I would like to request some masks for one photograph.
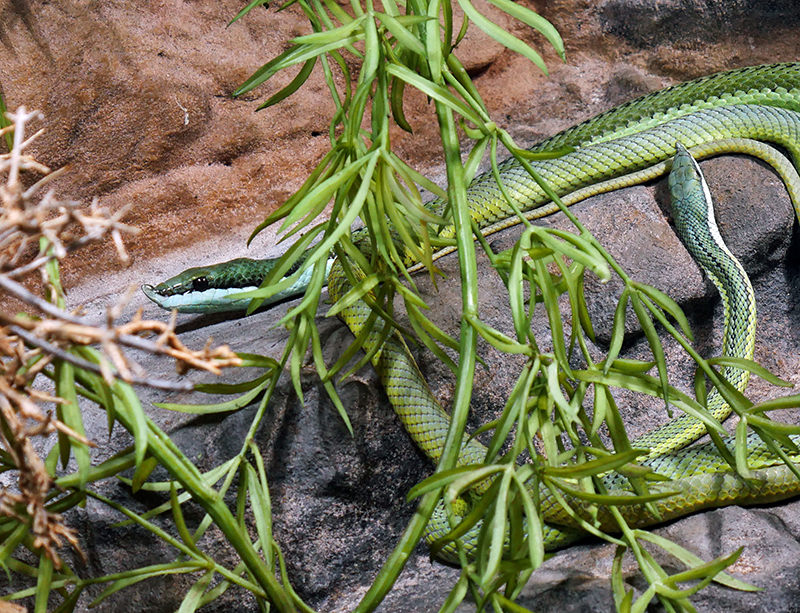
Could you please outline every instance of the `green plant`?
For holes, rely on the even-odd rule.
[[[469,591],[479,606],[507,607],[543,558],[541,528],[530,529],[526,552],[510,552],[515,564],[503,563],[505,528],[518,529],[524,506],[530,520],[535,501],[526,501],[523,484],[538,470],[554,495],[564,492],[580,495],[570,483],[577,478],[588,491],[581,496],[591,504],[620,504],[605,493],[596,477],[635,456],[610,390],[624,388],[656,396],[705,421],[714,434],[722,429],[703,407],[703,375],[712,381],[741,416],[758,413],[747,400],[736,395],[713,368],[721,362],[703,359],[691,348],[689,327],[678,305],[656,289],[632,280],[556,197],[550,196],[575,226],[575,235],[550,233],[527,226],[513,251],[498,256],[484,249],[508,285],[516,340],[492,329],[479,318],[474,239],[487,246],[469,224],[465,191],[487,149],[497,177],[497,146],[502,143],[544,189],[548,189],[526,161],[532,154],[519,150],[508,134],[493,124],[479,94],[457,58],[456,48],[469,21],[544,70],[540,56],[527,45],[481,16],[469,2],[459,2],[468,18],[457,36],[449,2],[382,2],[380,11],[374,4],[351,2],[348,12],[335,3],[320,1],[294,2],[306,15],[315,33],[295,39],[290,48],[258,70],[236,93],[246,93],[286,68],[302,65],[293,82],[267,99],[260,108],[272,106],[298,90],[319,61],[337,110],[330,123],[331,149],[299,191],[253,232],[280,221],[284,238],[299,237],[256,293],[252,308],[291,282],[279,280],[317,236],[321,239],[306,261],[315,265],[313,282],[302,301],[282,318],[293,332],[285,357],[299,391],[299,361],[310,347],[319,373],[336,402],[330,383],[365,340],[368,332],[360,334],[344,357],[330,368],[323,362],[314,322],[322,291],[325,263],[331,250],[345,262],[352,261],[364,272],[364,279],[351,274],[355,288],[328,312],[333,315],[347,302],[363,299],[388,326],[403,331],[393,317],[394,296],[402,296],[412,328],[422,343],[452,367],[456,377],[451,429],[436,475],[411,492],[420,499],[418,512],[358,610],[369,611],[390,587],[419,538],[443,488],[449,498],[490,474],[498,475],[496,487],[483,506],[485,525],[490,525],[475,561],[462,557],[463,575],[442,610],[451,610]],[[416,184],[442,197],[446,196],[391,153],[389,116],[403,129],[412,129],[403,113],[403,96],[409,85],[429,96],[435,106],[448,179],[446,222],[453,223],[461,273],[463,323],[458,342],[437,328],[427,317],[404,258],[406,250],[434,276],[429,227],[444,223],[423,207]],[[617,563],[613,585],[619,609],[642,610],[656,595],[668,610],[693,610],[687,599],[738,557],[739,552],[705,564],[674,544],[629,527],[612,505],[622,536],[605,535],[583,521],[583,528],[619,545],[619,552],[632,551],[651,587],[635,604],[624,590]],[[502,416],[486,428],[495,430],[486,464],[468,473],[454,467],[468,411],[479,335],[498,350],[529,356]],[[583,277],[586,267],[603,276],[611,269],[625,281],[609,350],[602,363],[592,359],[586,341],[594,338],[583,296]],[[670,386],[657,324],[675,338],[698,364],[698,402]],[[624,312],[631,305],[651,346],[653,362],[633,363],[617,360],[624,336]],[[541,32],[563,57],[562,41],[549,23],[520,5],[497,0],[491,3]],[[530,330],[531,311],[543,303],[552,327],[553,350],[542,351]],[[653,542],[691,568],[670,578],[641,543]],[[569,317],[580,324],[566,331],[557,297],[569,296]],[[349,226],[359,217],[369,238],[353,245]],[[474,143],[465,164],[461,162],[458,126]],[[607,424],[616,454],[610,453],[597,434],[601,422]],[[362,61],[358,75],[352,75],[343,57],[347,52]],[[770,425],[763,434],[769,440],[785,440],[780,428]],[[332,200],[331,222],[315,223],[321,210]],[[648,499],[647,482],[633,479],[641,501]],[[534,467],[515,463],[526,448],[534,458]],[[542,438],[547,457],[538,455],[531,442],[536,435]],[[437,343],[455,350],[460,359],[455,365]],[[680,591],[677,581],[700,580],[692,589]],[[511,451],[501,456],[499,449],[513,431]],[[768,373],[749,362],[738,365],[769,378]],[[332,71],[338,66],[344,77],[344,87],[338,87]],[[747,586],[720,575],[717,580],[745,590]],[[586,367],[577,371],[569,362],[577,354]],[[524,287],[536,298],[526,302]],[[370,361],[368,350],[358,366]],[[797,396],[782,401],[793,406]],[[646,374],[654,366],[658,376]]]

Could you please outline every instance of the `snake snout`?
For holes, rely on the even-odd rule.
[[[152,301],[158,303],[158,299],[159,295],[154,286],[149,284],[145,284],[141,285],[142,292]]]

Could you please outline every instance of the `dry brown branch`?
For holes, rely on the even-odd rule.
[[[57,199],[53,191],[42,191],[64,169],[53,172],[23,152],[41,132],[25,139],[26,127],[41,114],[21,108],[7,115],[14,125],[0,131],[0,136],[13,129],[15,142],[11,152],[0,156],[0,178],[6,176],[0,188],[0,293],[20,300],[31,308],[31,314],[18,315],[0,310],[0,445],[5,452],[4,463],[12,465],[18,477],[16,491],[0,488],[0,520],[11,518],[26,525],[33,538],[33,547],[40,550],[58,566],[60,562],[57,551],[65,542],[77,549],[76,537],[60,515],[47,510],[46,502],[52,494],[53,481],[31,441],[35,436],[49,437],[53,432],[89,447],[93,443],[55,417],[52,407],[69,402],[33,386],[45,370],[65,361],[82,370],[102,375],[110,385],[116,377],[129,383],[164,389],[187,391],[193,387],[190,383],[169,381],[149,376],[129,354],[131,349],[174,358],[180,374],[192,368],[219,374],[222,368],[242,363],[227,346],[212,348],[209,342],[199,352],[186,347],[175,334],[174,318],[168,323],[143,320],[139,311],[129,323],[116,324],[129,299],[125,298],[109,309],[103,322],[94,322],[85,317],[65,310],[58,279],[51,279],[45,266],[90,243],[111,237],[123,262],[128,260],[122,237],[138,230],[121,222],[129,207],[112,212],[95,199],[87,209],[76,202]],[[33,293],[19,282],[38,270],[45,283],[44,298]],[[92,345],[100,349],[99,365],[76,354],[73,349]],[[26,188],[21,181],[22,173],[39,173],[43,177]]]

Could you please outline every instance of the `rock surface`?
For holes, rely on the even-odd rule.
[[[256,115],[256,103],[285,85],[291,75],[236,101],[229,94],[256,68],[285,48],[285,39],[309,32],[296,6],[280,14],[261,9],[226,29],[225,24],[242,6],[232,0],[142,4],[127,2],[52,3],[45,1],[0,4],[0,41],[8,52],[0,71],[4,98],[11,109],[22,103],[46,111],[50,128],[37,145],[40,160],[54,167],[69,163],[74,170],[56,186],[60,194],[86,200],[97,194],[109,206],[134,205],[129,221],[144,229],[128,246],[137,262],[127,270],[114,263],[108,245],[88,249],[65,270],[72,301],[97,316],[131,284],[162,279],[192,265],[239,256],[252,226],[296,189],[327,147],[328,98],[318,73],[299,95]],[[466,63],[494,117],[522,143],[530,143],[625,100],[675,82],[735,66],[798,59],[796,42],[800,11],[791,0],[770,3],[643,0],[525,0],[559,28],[567,44],[567,65],[544,53],[553,71],[549,80],[475,30]],[[399,427],[372,370],[367,367],[339,386],[355,430],[350,437],[314,375],[303,372],[304,407],[284,380],[256,437],[268,465],[276,533],[298,593],[320,611],[350,611],[363,595],[413,512],[404,494],[432,469]],[[756,359],[791,382],[800,383],[798,253],[792,213],[779,179],[755,161],[730,158],[702,163],[719,209],[722,232],[753,278],[761,314]],[[702,355],[718,352],[721,308],[715,294],[668,226],[664,182],[599,197],[575,207],[578,216],[632,275],[671,294],[688,313]],[[734,573],[768,591],[751,595],[713,586],[694,599],[700,611],[797,611],[800,570],[797,560],[799,502],[756,509],[729,508],[695,515],[657,529],[707,560],[745,545]],[[534,611],[609,611],[613,606],[608,580],[613,547],[590,542],[559,553],[536,573],[519,602]],[[82,574],[94,576],[172,559],[173,554],[135,529],[111,527],[119,516],[91,503],[74,514],[90,556]],[[193,419],[152,408],[152,415],[202,467],[211,467],[236,453],[253,411],[248,409],[222,420]],[[429,560],[420,547],[380,611],[436,611],[459,573]],[[273,328],[281,312],[271,311],[247,319],[200,324],[186,316],[186,342],[201,345],[209,334],[239,350],[278,356],[287,335]],[[424,97],[409,95],[406,110],[416,134],[393,133],[397,150],[422,172],[442,174],[431,110]],[[168,577],[140,583],[111,597],[95,611],[175,611],[189,583],[182,577]],[[498,414],[516,377],[514,361],[500,358],[483,345],[480,353],[490,368],[477,370],[472,428]],[[457,261],[451,256],[441,263],[451,280],[426,290],[437,324],[455,333],[460,323]],[[616,399],[631,420],[630,435],[640,434],[666,419],[661,402],[622,393]],[[496,302],[501,282],[481,259],[482,316],[501,331],[512,330],[506,309]],[[590,283],[587,292],[600,346],[605,342],[619,287]],[[102,412],[88,410],[89,436],[103,443],[97,461],[129,443],[119,431],[108,437]],[[446,407],[452,393],[452,378],[427,354],[419,353],[420,366]],[[333,361],[347,342],[348,331],[337,321],[320,322],[327,356]],[[673,342],[665,345],[671,371],[688,390],[694,371]],[[154,494],[131,497],[123,486],[109,485],[107,494],[143,511],[164,501]],[[209,611],[257,611],[254,601],[231,593]],[[645,345],[631,319],[626,357],[646,358]],[[776,392],[756,379],[748,394],[757,402]],[[275,238],[266,233],[250,251],[268,255]],[[643,581],[629,561],[625,581],[640,591]],[[146,400],[182,402],[190,399],[147,392]],[[499,248],[510,246],[514,230],[496,239]],[[540,39],[516,25],[515,33],[540,45]],[[548,332],[542,320],[534,329],[546,345]],[[146,316],[162,316],[147,304]],[[93,273],[100,262],[108,276]]]

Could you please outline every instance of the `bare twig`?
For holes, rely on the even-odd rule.
[[[199,351],[190,350],[176,337],[174,317],[168,323],[143,320],[140,310],[129,323],[117,324],[129,297],[108,309],[105,320],[99,323],[63,308],[63,291],[45,267],[88,244],[110,236],[122,261],[129,260],[121,236],[139,231],[121,221],[130,206],[112,212],[95,198],[88,208],[77,202],[57,199],[52,189],[39,197],[45,187],[64,170],[52,172],[23,151],[42,133],[25,138],[27,124],[42,115],[22,108],[7,115],[13,123],[14,145],[10,152],[0,156],[0,176],[6,175],[5,183],[0,183],[0,292],[19,300],[32,309],[32,314],[16,315],[0,308],[0,445],[18,475],[16,493],[0,488],[0,518],[11,518],[25,524],[33,537],[33,547],[39,549],[58,566],[60,562],[57,551],[65,541],[77,549],[77,538],[59,514],[48,512],[46,502],[52,493],[53,481],[30,439],[59,432],[61,445],[93,445],[90,441],[56,417],[75,403],[34,388],[35,379],[44,371],[66,363],[81,371],[99,374],[110,384],[116,379],[153,388],[180,392],[192,390],[191,383],[170,381],[150,376],[127,353],[132,349],[174,359],[180,373],[192,368],[219,374],[223,367],[241,364],[241,360],[226,346],[212,348],[209,343]],[[44,280],[46,300],[23,286],[20,281],[38,270]],[[77,355],[71,349],[92,345],[100,348],[99,364]],[[22,172],[37,172],[44,176],[25,190],[20,180]],[[43,408],[55,404],[56,411]]]
[[[18,326],[10,326],[9,330],[31,345],[38,347],[49,354],[84,370],[106,376],[100,366],[68,352],[30,332],[23,329]],[[129,383],[170,391],[186,392],[192,390],[193,386],[192,382],[175,382],[154,378],[142,378],[130,375],[125,380]]]
[[[38,330],[39,334],[56,337],[82,345],[108,342],[111,336],[116,344],[133,348],[153,354],[167,355],[184,362],[188,367],[220,374],[221,368],[239,365],[240,361],[232,351],[223,346],[211,351],[207,349],[197,352],[189,351],[178,338],[174,331],[174,319],[169,323],[141,320],[141,312],[129,323],[113,328],[110,321],[104,326],[94,324],[87,319],[68,312],[37,296],[6,275],[0,274],[0,287],[15,297],[36,308],[52,318],[40,321],[29,320],[23,321],[15,317],[11,318],[0,311],[0,321],[6,325],[21,326],[28,330]],[[158,341],[150,341],[137,335],[144,332],[160,334]]]

